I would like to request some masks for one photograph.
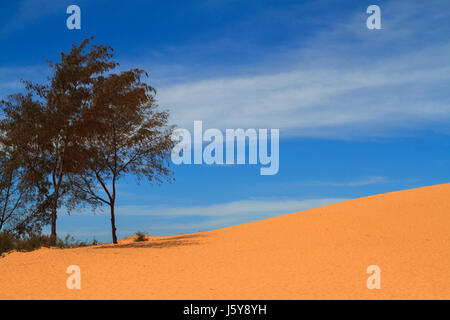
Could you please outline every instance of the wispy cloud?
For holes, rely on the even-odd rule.
[[[323,206],[347,200],[342,198],[324,198],[320,199],[292,200],[275,199],[269,200],[246,200],[202,206],[172,207],[130,206],[119,206],[117,209],[118,217],[131,215],[135,216],[138,215],[160,217],[164,216],[166,220],[173,218],[172,222],[161,225],[149,225],[148,230],[154,234],[175,234],[181,232],[196,232],[200,230],[204,231],[222,228],[240,224],[278,216]],[[189,218],[189,222],[180,222],[179,219],[184,217]],[[196,217],[196,221],[190,220]]]
[[[285,214],[304,210],[326,205],[337,202],[347,200],[340,198],[325,198],[323,199],[289,200],[245,200],[202,206],[174,207],[129,206],[118,206],[116,212],[120,215],[135,215],[170,216],[174,217],[187,216],[218,217],[242,216],[263,215],[270,215]]]
[[[321,70],[299,71],[266,76],[257,76],[245,78],[215,79],[161,89],[159,97],[162,105],[172,110],[173,121],[181,126],[191,126],[194,120],[202,120],[211,127],[226,128],[245,127],[279,128],[288,131],[291,135],[314,136],[341,134],[358,136],[370,134],[383,135],[381,131],[390,126],[392,130],[399,126],[405,127],[405,121],[409,121],[409,125],[426,120],[450,120],[450,104],[446,101],[439,101],[425,92],[410,92],[408,88],[432,88],[432,82],[447,81],[450,77],[450,66],[407,73],[400,70],[385,71],[372,69],[370,74],[362,70]],[[441,48],[447,52],[449,48]]]
[[[47,71],[45,65],[41,66],[15,67],[0,67],[0,98],[6,98],[6,95],[20,92],[25,87],[23,83],[21,83],[21,79],[27,80],[38,81],[43,81]]]
[[[377,137],[403,135],[425,129],[447,132],[450,121],[450,94],[448,88],[450,81],[450,42],[446,36],[450,31],[447,6],[440,1],[414,2],[405,0],[382,4],[382,30],[370,31],[365,27],[366,14],[364,10],[355,12],[345,20],[328,24],[334,28],[321,29],[311,36],[300,46],[291,43],[282,50],[278,47],[275,54],[270,46],[265,59],[259,56],[259,64],[233,73],[233,68],[220,66],[220,62],[200,68],[198,63],[193,67],[181,60],[175,59],[163,67],[162,78],[155,80],[163,85],[158,87],[158,99],[161,106],[171,111],[171,121],[181,127],[190,128],[194,120],[203,120],[205,127],[223,128],[281,128],[281,136],[344,138]],[[53,7],[48,0],[31,1],[27,0],[21,2],[20,8],[4,26],[10,29],[11,23],[20,25],[59,10]],[[208,46],[217,53],[223,47],[235,46],[239,48],[239,44],[229,37],[212,43],[200,43],[197,52],[208,52]],[[0,69],[0,94],[12,92],[17,88],[19,77],[12,74],[3,77]],[[155,66],[144,61],[125,61],[121,65],[146,66],[151,72]],[[321,1],[320,6],[329,6],[329,2]],[[173,48],[184,54],[183,48]],[[171,58],[172,51],[163,54]],[[24,78],[34,80],[34,74]],[[218,69],[212,73],[204,72],[211,69]],[[260,53],[265,48],[257,48]]]
[[[426,128],[438,130],[445,127],[450,121],[450,95],[447,90],[450,77],[450,42],[434,38],[429,34],[427,26],[434,26],[442,22],[443,16],[437,5],[409,5],[406,1],[399,4],[383,6],[383,30],[373,32],[365,29],[365,13],[355,14],[347,23],[336,25],[335,29],[320,32],[302,49],[291,50],[290,56],[298,55],[297,61],[288,66],[274,56],[267,62],[269,71],[243,75],[209,78],[162,87],[159,91],[160,104],[172,111],[172,121],[183,127],[191,127],[193,120],[203,120],[206,126],[219,128],[256,127],[281,128],[284,135],[344,138],[375,136],[388,136]],[[411,19],[425,12],[418,23],[412,23]],[[421,39],[420,46],[406,39]],[[278,72],[272,71],[277,64],[281,67]]]
[[[207,205],[189,206],[159,206],[137,205],[126,205],[116,206],[116,220],[124,222],[133,219],[136,226],[132,226],[128,223],[122,224],[119,233],[120,237],[128,236],[139,230],[148,232],[153,235],[169,235],[212,230],[273,217],[323,206],[347,200],[343,198],[317,198],[300,200],[294,199],[273,199],[245,200]],[[100,239],[108,239],[109,233],[108,216],[108,209],[95,215],[78,212],[72,213],[69,219],[66,214],[60,214],[65,223],[62,233],[90,239],[94,236]],[[87,219],[93,220],[98,222],[92,223],[89,231],[69,231],[77,224]]]
[[[382,176],[373,176],[371,177],[365,178],[363,179],[345,182],[331,182],[321,181],[313,182],[312,184],[323,186],[347,187],[357,187],[371,185],[390,182],[390,180]]]

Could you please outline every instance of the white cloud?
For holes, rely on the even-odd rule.
[[[358,134],[349,132],[352,128],[361,130],[364,135],[379,131],[376,126],[402,126],[404,121],[420,122],[424,118],[439,120],[448,119],[450,114],[450,104],[434,100],[428,95],[422,96],[418,93],[411,92],[405,87],[425,86],[429,88],[431,81],[448,81],[450,77],[450,65],[429,70],[421,70],[408,73],[400,70],[380,70],[374,69],[370,71],[356,70],[321,70],[297,71],[265,76],[256,76],[244,78],[214,79],[188,84],[183,84],[159,90],[160,103],[171,110],[173,122],[181,126],[190,128],[194,120],[202,120],[209,128],[278,128],[283,129],[293,135],[322,135],[337,129],[349,134]]]
[[[297,55],[297,59],[288,58],[291,64],[287,67],[281,57],[270,56],[266,63],[268,72],[263,72],[260,68],[252,74],[229,76],[221,76],[164,86],[158,90],[160,105],[171,110],[172,121],[181,127],[190,128],[194,120],[202,120],[207,128],[280,128],[283,136],[306,136],[344,138],[406,134],[412,131],[424,129],[439,130],[450,123],[450,97],[448,90],[450,75],[450,42],[429,34],[428,26],[439,25],[444,17],[434,4],[419,4],[402,3],[383,6],[383,30],[369,32],[365,27],[365,13],[357,14],[346,23],[338,25],[333,29],[320,32],[302,48],[291,50],[290,57]],[[446,28],[436,31],[444,38]],[[421,19],[410,21],[422,13]],[[279,72],[272,71],[279,65]]]
[[[191,128],[194,120],[203,120],[205,128],[280,128],[281,139],[288,136],[303,137],[352,138],[405,135],[424,129],[446,131],[450,122],[450,96],[448,88],[450,77],[450,42],[446,36],[449,27],[440,1],[419,2],[397,1],[382,6],[382,30],[368,31],[365,25],[366,14],[364,10],[330,28],[319,32],[297,47],[293,44],[284,50],[277,49],[275,54],[269,50],[265,62],[245,69],[246,74],[223,69],[218,61],[218,66],[206,66],[199,71],[175,59],[170,65],[164,66],[163,80],[155,80],[165,84],[157,88],[159,104],[171,111],[171,121],[181,127]],[[0,70],[0,94],[12,92],[17,89],[19,77],[11,71]],[[25,20],[31,16],[35,5],[30,1],[24,1],[21,10]],[[131,67],[146,65],[148,70],[153,70],[157,67],[144,61],[124,61]],[[217,52],[220,48],[220,39],[212,43],[201,43],[202,53],[209,45]],[[205,69],[215,69],[220,70],[205,78]],[[34,79],[38,76],[28,72],[23,78]],[[45,6],[42,15],[48,14],[54,10]],[[176,48],[180,52],[184,52],[183,48]]]

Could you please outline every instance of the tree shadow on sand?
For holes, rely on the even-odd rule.
[[[171,237],[159,239],[148,239],[147,241],[137,242],[122,244],[103,246],[94,247],[93,249],[101,249],[134,248],[166,248],[184,246],[197,245],[201,243],[196,239],[201,237],[205,237],[206,235],[197,234],[189,235],[182,235]]]

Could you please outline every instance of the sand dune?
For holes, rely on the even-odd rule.
[[[73,249],[43,249],[28,253],[11,253],[0,259],[0,299],[342,299],[450,299],[450,184],[433,186],[373,196],[344,202],[301,212],[213,231],[180,236],[151,238],[146,242],[136,243],[130,238],[122,240],[118,246],[106,245]],[[66,267],[77,264],[81,269],[82,290],[67,290],[66,285]],[[369,290],[366,285],[368,265],[378,265],[381,270],[381,289]]]

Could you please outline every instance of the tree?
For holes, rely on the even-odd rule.
[[[89,45],[92,38],[83,41],[79,46],[73,45],[69,54],[61,53],[61,61],[55,64],[49,62],[52,72],[47,84],[40,85],[25,81],[26,94],[11,95],[8,101],[1,101],[3,116],[0,122],[0,143],[13,150],[15,166],[24,170],[23,181],[33,186],[39,195],[38,212],[42,213],[51,208],[51,241],[55,245],[57,235],[56,231],[57,211],[62,205],[70,210],[85,204],[96,206],[104,204],[110,205],[113,242],[117,243],[115,220],[115,206],[117,197],[116,182],[126,174],[132,174],[139,179],[144,177],[159,184],[166,180],[173,180],[168,166],[173,142],[171,138],[173,127],[168,125],[168,111],[158,111],[154,96],[157,91],[141,80],[147,73],[137,68],[116,74],[112,72],[118,65],[112,58],[113,48],[101,45]]]
[[[4,133],[1,138],[1,142],[13,150],[17,165],[23,168],[27,168],[25,179],[40,190],[40,195],[44,194],[41,205],[50,204],[51,208],[51,243],[55,244],[57,236],[56,229],[57,209],[63,205],[70,210],[88,199],[78,190],[74,190],[70,184],[68,177],[84,169],[84,165],[80,150],[86,135],[91,131],[86,129],[83,114],[89,110],[93,86],[97,77],[113,68],[117,65],[108,61],[111,57],[110,47],[92,45],[87,51],[89,39],[85,39],[80,46],[73,45],[71,50],[68,54],[62,53],[60,62],[54,64],[48,60],[52,73],[47,84],[39,85],[25,81],[26,87],[26,94],[18,94],[10,96],[8,101],[2,101],[3,118],[0,123],[0,129]]]
[[[88,162],[87,169],[71,176],[75,178],[71,183],[83,194],[88,194],[88,200],[110,206],[110,213],[113,243],[117,243],[115,216],[115,208],[117,196],[117,180],[128,174],[133,174],[137,179],[146,178],[151,182],[161,183],[172,180],[172,174],[169,168],[170,153],[174,143],[171,138],[173,127],[167,125],[169,115],[167,111],[159,111],[154,97],[156,90],[141,80],[143,75],[149,76],[142,70],[135,69],[98,78],[94,86],[92,104],[88,114],[86,114],[85,121],[93,129],[85,141],[83,156]]]
[[[26,234],[39,233],[44,225],[49,224],[48,206],[39,202],[39,195],[33,187],[29,185],[24,177],[26,174],[24,169],[16,166],[16,163],[7,149],[3,145],[0,151],[0,167],[2,170],[0,173],[0,232],[4,230],[8,232],[13,233],[19,236]]]

